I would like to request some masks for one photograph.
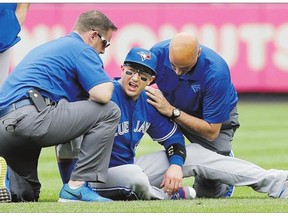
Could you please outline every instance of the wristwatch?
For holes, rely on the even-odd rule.
[[[172,120],[173,120],[181,115],[181,110],[177,108],[175,108],[172,110],[172,114],[170,118]]]

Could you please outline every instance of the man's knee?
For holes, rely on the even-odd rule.
[[[121,114],[120,108],[119,108],[117,104],[112,101],[111,101],[106,104],[107,108],[105,110],[109,113],[111,113],[111,117],[112,116],[116,119],[118,120],[120,118]]]
[[[81,144],[83,139],[83,136],[78,137],[64,144],[60,144],[56,146],[55,147],[55,148],[57,159],[74,159],[78,158],[78,154],[79,154],[81,148]]]

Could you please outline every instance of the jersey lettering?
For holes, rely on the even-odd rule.
[[[147,121],[142,122],[139,120],[138,120],[134,129],[133,128],[133,132],[138,133],[144,133],[142,134],[146,133],[146,132],[149,128],[151,124],[152,123],[146,122]],[[117,129],[117,133],[116,131],[115,136],[119,135],[123,135],[127,133],[129,133],[129,121],[124,121],[126,122],[119,123]]]
[[[118,135],[122,135],[129,132],[129,123],[130,122],[127,121],[123,122],[119,124],[118,123],[117,131]]]
[[[133,129],[134,132],[142,132],[143,134],[147,131],[151,124],[151,123],[145,121],[141,124],[143,125],[140,125],[141,123],[138,119],[137,123],[136,128]]]

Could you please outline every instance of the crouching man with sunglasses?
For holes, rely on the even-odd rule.
[[[98,54],[104,53],[107,46],[117,28],[107,16],[99,11],[91,10],[82,13],[76,20],[72,32],[60,38],[50,41],[31,50],[15,68],[0,88],[0,202],[16,202],[39,201],[41,185],[38,176],[38,161],[42,148],[48,147],[67,142],[81,136],[83,137],[77,163],[71,174],[68,183],[63,186],[59,194],[59,201],[64,202],[82,201],[87,202],[110,202],[111,200],[100,196],[88,186],[88,182],[105,182],[107,173],[115,131],[117,127],[120,114],[118,106],[110,101],[114,87],[113,82],[103,68],[103,62]]]

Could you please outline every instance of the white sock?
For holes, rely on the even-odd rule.
[[[84,185],[74,186],[72,186],[68,184],[69,187],[73,190],[80,188],[80,187]]]

